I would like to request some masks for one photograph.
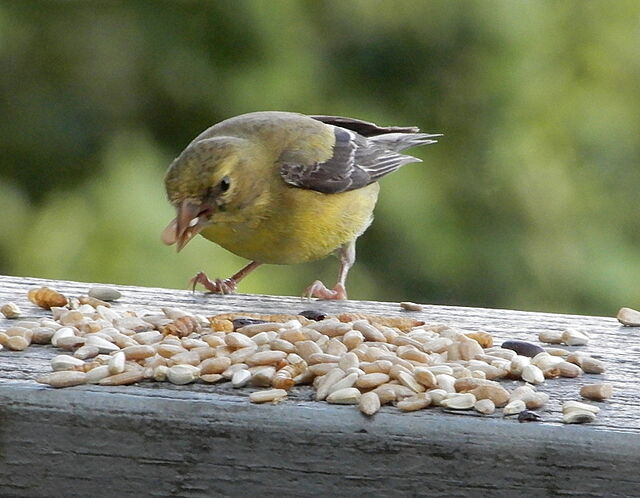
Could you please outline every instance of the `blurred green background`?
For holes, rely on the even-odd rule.
[[[182,288],[199,269],[213,276],[228,276],[246,262],[199,238],[179,254],[160,243],[159,234],[174,214],[164,194],[163,177],[166,167],[193,137],[218,120],[254,110],[280,110],[352,116],[390,125],[419,125],[424,131],[445,133],[439,144],[413,151],[424,160],[384,179],[374,224],[358,243],[358,260],[349,277],[351,299],[395,300],[611,315],[622,305],[640,305],[640,131],[640,1],[464,1],[317,0],[41,2],[20,0],[0,2],[0,274]],[[241,284],[240,292],[297,295],[316,277],[334,284],[338,260],[332,259],[291,267],[263,266]]]

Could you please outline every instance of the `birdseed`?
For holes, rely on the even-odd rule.
[[[490,333],[481,330],[471,331],[443,325],[431,325],[412,318],[351,313],[329,316],[315,310],[292,314],[263,315],[252,313],[227,313],[207,318],[176,308],[139,311],[111,307],[109,302],[121,296],[116,289],[92,288],[87,295],[69,299],[51,288],[29,290],[29,299],[39,306],[50,309],[53,317],[36,320],[21,320],[0,333],[0,347],[21,352],[32,344],[50,344],[70,352],[51,359],[52,372],[36,380],[56,388],[88,384],[115,386],[146,382],[170,382],[177,385],[199,382],[207,384],[230,381],[234,388],[271,388],[252,392],[248,398],[254,403],[279,402],[297,385],[311,384],[315,390],[315,400],[336,404],[355,404],[364,415],[374,415],[385,405],[393,404],[401,411],[415,411],[437,406],[453,411],[474,409],[477,415],[492,415],[499,406],[505,415],[520,414],[520,421],[537,420],[525,410],[541,409],[550,397],[534,388],[557,377],[574,377],[605,372],[605,364],[585,353],[539,346],[526,341],[507,341],[497,348]],[[539,341],[555,344],[586,345],[590,338],[582,331],[540,331]],[[568,423],[592,422],[598,407],[569,401],[563,405],[563,422]],[[601,401],[609,398],[613,392],[610,384],[589,384],[579,391],[583,397]],[[527,383],[510,391],[499,383],[500,379],[518,379]],[[5,316],[18,315],[17,306],[6,303],[0,310]],[[418,311],[419,304],[401,303],[404,310]]]

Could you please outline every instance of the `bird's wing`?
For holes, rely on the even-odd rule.
[[[333,125],[334,139],[333,154],[328,160],[321,162],[300,161],[285,155],[281,159],[280,175],[287,184],[324,193],[338,193],[361,188],[374,182],[405,164],[422,161],[412,156],[398,153],[392,149],[400,150],[409,146],[433,143],[430,135],[412,132],[406,133],[394,131],[389,131],[384,134],[367,138],[352,130]],[[389,136],[392,140],[382,139]]]

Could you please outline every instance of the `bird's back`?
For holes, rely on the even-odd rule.
[[[202,235],[243,257],[265,263],[287,264],[319,259],[362,234],[370,223],[378,192],[377,180],[405,164],[420,160],[398,152],[409,147],[433,142],[431,135],[423,134],[413,127],[382,127],[356,119],[326,116],[313,117],[295,113],[270,111],[240,115],[221,122],[204,131],[193,142],[219,137],[233,137],[246,140],[256,164],[252,166],[263,175],[265,168],[271,177],[264,182],[269,194],[264,194],[259,218],[234,224],[215,224],[202,231]]]

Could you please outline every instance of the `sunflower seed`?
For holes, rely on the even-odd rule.
[[[0,306],[0,311],[6,318],[10,319],[14,319],[19,317],[21,313],[20,309],[14,302],[8,302]]]
[[[359,402],[359,409],[363,414],[371,416],[376,413],[380,409],[381,405],[380,399],[377,393],[371,391],[361,395]]]
[[[618,311],[617,318],[619,322],[626,326],[630,326],[635,327],[640,326],[640,312],[634,309],[623,307]]]
[[[67,370],[58,371],[38,377],[36,381],[40,383],[46,384],[57,388],[74,386],[84,384],[87,382],[87,374],[81,371]]]
[[[169,368],[166,373],[168,381],[174,384],[181,385],[191,383],[198,379],[200,375],[200,368],[191,365],[182,364],[178,365],[175,365]]]
[[[287,391],[280,389],[271,389],[269,390],[257,391],[250,394],[249,398],[252,403],[263,403],[270,402],[275,403],[279,402],[283,400],[287,397]]]
[[[508,403],[503,409],[503,415],[506,416],[518,414],[526,409],[525,401],[518,399]]]
[[[105,286],[98,286],[88,289],[88,296],[105,301],[114,301],[121,298],[122,294],[116,289],[111,287]]]
[[[357,388],[349,387],[347,388],[341,389],[333,392],[327,396],[326,401],[333,404],[359,404],[361,393]]]
[[[51,359],[51,367],[53,371],[57,371],[72,370],[85,364],[82,360],[69,355],[58,355]]]
[[[611,397],[613,392],[613,388],[612,384],[604,383],[600,384],[588,384],[581,387],[580,391],[580,395],[586,398],[597,401],[602,401]]]
[[[474,405],[474,409],[480,413],[487,415],[492,415],[495,411],[495,405],[491,399],[478,399]]]
[[[400,306],[403,310],[410,311],[419,312],[423,311],[423,307],[422,305],[411,302],[400,302]]]
[[[469,393],[465,393],[463,394],[452,394],[440,402],[440,405],[446,408],[460,410],[467,410],[473,408],[477,400],[473,394]]]
[[[589,337],[582,332],[573,329],[569,329],[564,331],[562,335],[562,342],[568,346],[577,346],[586,345],[589,341]]]

